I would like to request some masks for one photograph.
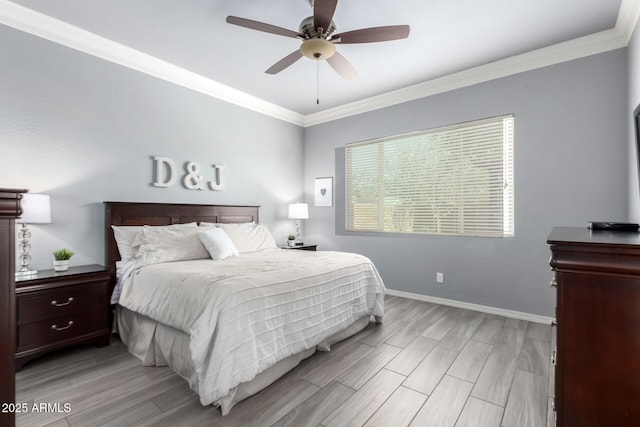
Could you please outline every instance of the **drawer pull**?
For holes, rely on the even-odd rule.
[[[550,323],[552,327],[553,326],[557,326],[557,319],[553,318],[555,319],[552,319]]]
[[[68,326],[60,327],[59,327],[56,325],[55,324],[51,326],[52,331],[53,330],[60,331],[65,330],[71,327],[74,323],[73,321],[69,321],[67,325]]]
[[[56,300],[52,300],[51,303],[52,307],[53,306],[59,307],[69,305],[74,299],[73,297],[69,297],[67,301],[67,302],[62,303],[58,303]]]
[[[553,278],[550,282],[549,286],[553,288],[556,287],[557,287],[557,282],[555,278]]]
[[[554,349],[551,356],[551,363],[554,365],[556,365],[556,350]]]

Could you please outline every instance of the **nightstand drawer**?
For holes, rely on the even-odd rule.
[[[94,307],[92,311],[87,311],[77,314],[64,316],[18,326],[17,347],[18,351],[28,350],[30,348],[38,347],[59,342],[70,339],[95,331],[105,329],[104,314],[99,307]]]
[[[17,303],[17,320],[19,325],[62,316],[66,316],[82,312],[90,309],[97,310],[105,306],[106,290],[106,286],[77,285],[79,286],[69,286],[57,289],[35,292],[19,296]]]

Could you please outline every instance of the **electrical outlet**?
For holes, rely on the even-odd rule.
[[[444,273],[438,272],[436,274],[436,282],[439,283],[443,283],[444,281]]]

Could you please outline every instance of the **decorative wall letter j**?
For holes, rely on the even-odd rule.
[[[214,181],[210,181],[209,184],[210,189],[214,191],[223,191],[226,187],[226,174],[227,166],[223,165],[213,165],[214,169],[214,174],[215,178]]]

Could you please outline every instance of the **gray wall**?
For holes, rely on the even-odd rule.
[[[39,269],[52,268],[52,250],[65,246],[77,252],[71,264],[104,263],[103,201],[132,201],[262,205],[260,221],[270,226],[277,240],[283,241],[294,225],[286,219],[286,204],[301,198],[303,193],[303,132],[302,128],[250,111],[0,25],[0,187],[27,188],[33,192],[51,194],[53,224],[32,226],[32,266]],[[180,165],[187,161],[197,161],[202,170],[210,171],[213,163],[228,165],[228,190],[220,192],[187,190],[179,184],[167,189],[150,186],[153,180],[152,155],[171,157]]]
[[[548,265],[549,252],[544,240],[554,225],[585,226],[588,220],[625,220],[627,216],[627,154],[626,49],[606,53],[512,76],[309,128],[305,132],[305,179],[308,202],[312,203],[313,177],[335,176],[336,208],[311,207],[306,229],[306,240],[318,242],[321,248],[358,252],[370,257],[376,263],[387,288],[542,315],[552,315],[555,304],[554,293],[547,285],[551,277]],[[515,114],[515,237],[507,239],[474,238],[442,236],[338,235],[334,223],[345,213],[338,200],[344,195],[343,165],[340,160],[341,148],[347,143],[499,115],[508,113]],[[445,284],[435,284],[436,272],[444,272]]]

